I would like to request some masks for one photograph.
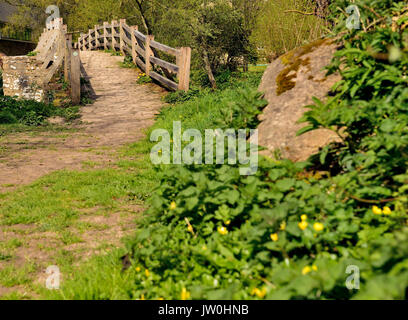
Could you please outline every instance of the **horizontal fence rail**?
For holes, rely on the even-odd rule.
[[[155,41],[153,35],[144,35],[139,31],[137,26],[128,26],[125,19],[121,19],[120,21],[104,22],[102,26],[98,25],[91,29],[85,34],[81,34],[76,45],[81,51],[103,49],[111,49],[132,56],[133,62],[148,76],[157,81],[162,85],[174,91],[179,90],[189,91],[191,60],[191,48],[185,47],[175,49]],[[162,56],[164,52],[164,56],[175,57],[176,63],[168,62]],[[178,83],[174,78],[178,77]]]

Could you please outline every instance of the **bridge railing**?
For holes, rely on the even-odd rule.
[[[133,62],[150,77],[171,90],[189,91],[191,56],[191,48],[187,47],[177,48],[173,48],[155,41],[153,35],[145,35],[138,31],[138,26],[128,26],[125,19],[121,19],[120,21],[104,22],[102,26],[97,25],[86,34],[81,34],[78,40],[77,46],[81,51],[103,49],[111,49],[132,56]],[[166,56],[171,56],[175,57],[176,63],[169,62],[160,57],[160,52],[164,52]],[[174,79],[175,75],[178,79],[178,82]],[[163,74],[158,73],[159,69]]]
[[[40,37],[36,49],[34,50],[36,59],[42,64],[40,69],[43,85],[47,85],[58,70],[64,63],[64,79],[70,84],[72,102],[77,105],[80,101],[80,94],[81,90],[80,85],[80,64],[79,49],[72,47],[72,34],[67,32],[67,26],[63,24],[63,18],[57,18],[47,25]]]

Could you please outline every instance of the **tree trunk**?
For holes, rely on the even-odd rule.
[[[143,9],[143,0],[136,0],[136,3],[141,16],[143,25],[146,30],[146,34],[149,35],[150,35],[150,25],[146,17],[145,18],[145,13]]]
[[[211,84],[212,89],[216,89],[217,87],[216,81],[213,73],[209,59],[207,50],[205,49],[203,49],[203,59],[204,61],[205,69],[207,72],[209,80]]]

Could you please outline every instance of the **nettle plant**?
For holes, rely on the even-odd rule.
[[[362,30],[348,30],[346,26],[347,14],[337,15],[336,7],[347,8],[347,1],[335,1],[332,7],[337,25],[337,34],[344,47],[335,56],[328,72],[340,72],[342,79],[333,90],[333,95],[325,103],[316,99],[302,120],[310,125],[302,132],[323,128],[335,131],[342,141],[325,148],[305,163],[261,159],[256,175],[248,177],[239,175],[239,166],[226,165],[167,167],[163,174],[160,187],[155,191],[148,214],[129,250],[133,263],[131,268],[137,272],[129,295],[133,298],[250,299],[407,299],[408,277],[408,229],[407,225],[408,99],[408,8],[405,1],[363,0],[354,2],[360,8]],[[354,286],[346,285],[350,268],[359,272]]]

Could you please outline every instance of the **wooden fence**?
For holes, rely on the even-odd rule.
[[[127,54],[131,55],[134,63],[149,76],[164,86],[172,90],[189,91],[191,55],[191,48],[185,47],[175,49],[155,41],[153,35],[145,35],[138,31],[138,26],[128,26],[125,19],[121,19],[120,21],[104,22],[102,26],[95,25],[94,29],[90,29],[87,34],[83,34],[79,37],[77,46],[81,51],[88,50],[105,49],[119,50],[123,54]],[[176,64],[166,61],[160,57],[160,52],[164,52],[167,55],[176,57]],[[177,83],[173,76],[178,76],[178,83]],[[158,73],[160,69],[162,74]]]
[[[80,104],[80,94],[81,90],[80,83],[80,62],[79,49],[72,47],[72,34],[67,32],[67,26],[63,24],[63,18],[58,18],[49,23],[44,30],[39,39],[38,45],[34,51],[36,54],[36,59],[42,63],[41,72],[43,85],[47,85],[60,67],[64,64],[64,74],[65,80],[70,84],[72,102],[75,104]]]

